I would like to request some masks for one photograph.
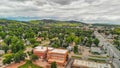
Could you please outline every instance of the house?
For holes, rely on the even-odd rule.
[[[48,51],[47,55],[47,59],[49,63],[56,62],[56,63],[61,65],[65,65],[66,62],[68,58],[68,50],[62,49],[54,49],[50,51]]]

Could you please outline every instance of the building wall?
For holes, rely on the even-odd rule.
[[[33,50],[34,55],[35,55],[42,59],[46,58],[47,54],[46,56],[46,52],[34,51]]]
[[[34,49],[33,51],[34,55],[35,55],[42,59],[46,59],[49,63],[51,63],[55,61],[56,63],[61,65],[65,65],[66,61],[68,58],[68,52],[64,53],[61,53],[57,52],[59,53],[55,52],[57,53],[51,52],[51,50],[42,51],[41,53],[41,51],[37,51]]]
[[[49,63],[56,61],[57,65],[58,64],[64,65],[67,59],[68,55],[68,53],[64,54],[54,53],[49,53],[48,52],[47,57]],[[53,60],[55,61],[50,61],[49,59]],[[61,61],[62,62],[57,62],[57,61]]]

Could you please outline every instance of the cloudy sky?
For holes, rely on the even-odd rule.
[[[0,0],[0,15],[1,19],[3,17],[29,17],[38,18],[36,19],[41,18],[39,19],[46,18],[52,19],[67,20],[72,20],[83,21],[87,23],[115,23],[120,24],[119,21],[120,23],[120,0]]]

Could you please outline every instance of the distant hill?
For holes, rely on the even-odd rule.
[[[102,23],[96,23],[91,25],[96,26],[120,26],[120,25],[116,24],[112,24]]]
[[[61,22],[72,23],[80,23],[86,25],[88,25],[86,23],[78,21],[73,20],[65,21],[66,20],[62,21],[53,19],[43,19],[39,17],[2,17],[7,20],[12,20],[26,22],[35,21],[39,22],[37,21],[41,21],[45,23],[57,23]],[[0,19],[1,19],[1,18],[0,17]]]
[[[85,23],[81,22],[72,20],[68,21],[63,21],[57,20],[47,19],[43,19],[41,20],[30,20],[33,21],[39,22],[50,23],[78,23],[84,25],[88,25]]]
[[[15,24],[19,24],[17,23],[22,24],[29,24],[27,25],[31,24],[38,25],[43,26],[41,25],[48,26],[61,26],[59,27],[64,26],[71,26],[69,27],[73,26],[71,27],[80,26],[87,25],[87,24],[82,22],[76,21],[70,20],[72,21],[64,21],[56,20],[48,19],[36,20],[24,21],[12,20],[4,19],[0,19],[0,25],[6,25],[11,23]]]

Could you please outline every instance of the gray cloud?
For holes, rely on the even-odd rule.
[[[31,1],[33,0],[9,0],[11,1],[15,2],[13,1],[20,2]]]
[[[58,4],[62,5],[66,5],[70,4],[75,1],[79,1],[77,0],[48,0]]]
[[[35,1],[34,4],[40,6],[44,6],[42,5],[48,4],[44,1]]]
[[[93,19],[95,21],[99,20],[98,21],[102,20],[109,21],[120,21],[120,0],[110,0],[112,1],[106,0],[3,0],[1,1],[0,2],[0,16],[31,16],[29,17],[33,16],[37,16],[41,18],[43,17],[44,19],[45,17],[56,18],[62,20],[82,20],[86,22],[90,22],[92,21],[93,23]]]
[[[97,0],[85,0],[85,2],[90,3],[90,4],[96,1],[99,1]]]

